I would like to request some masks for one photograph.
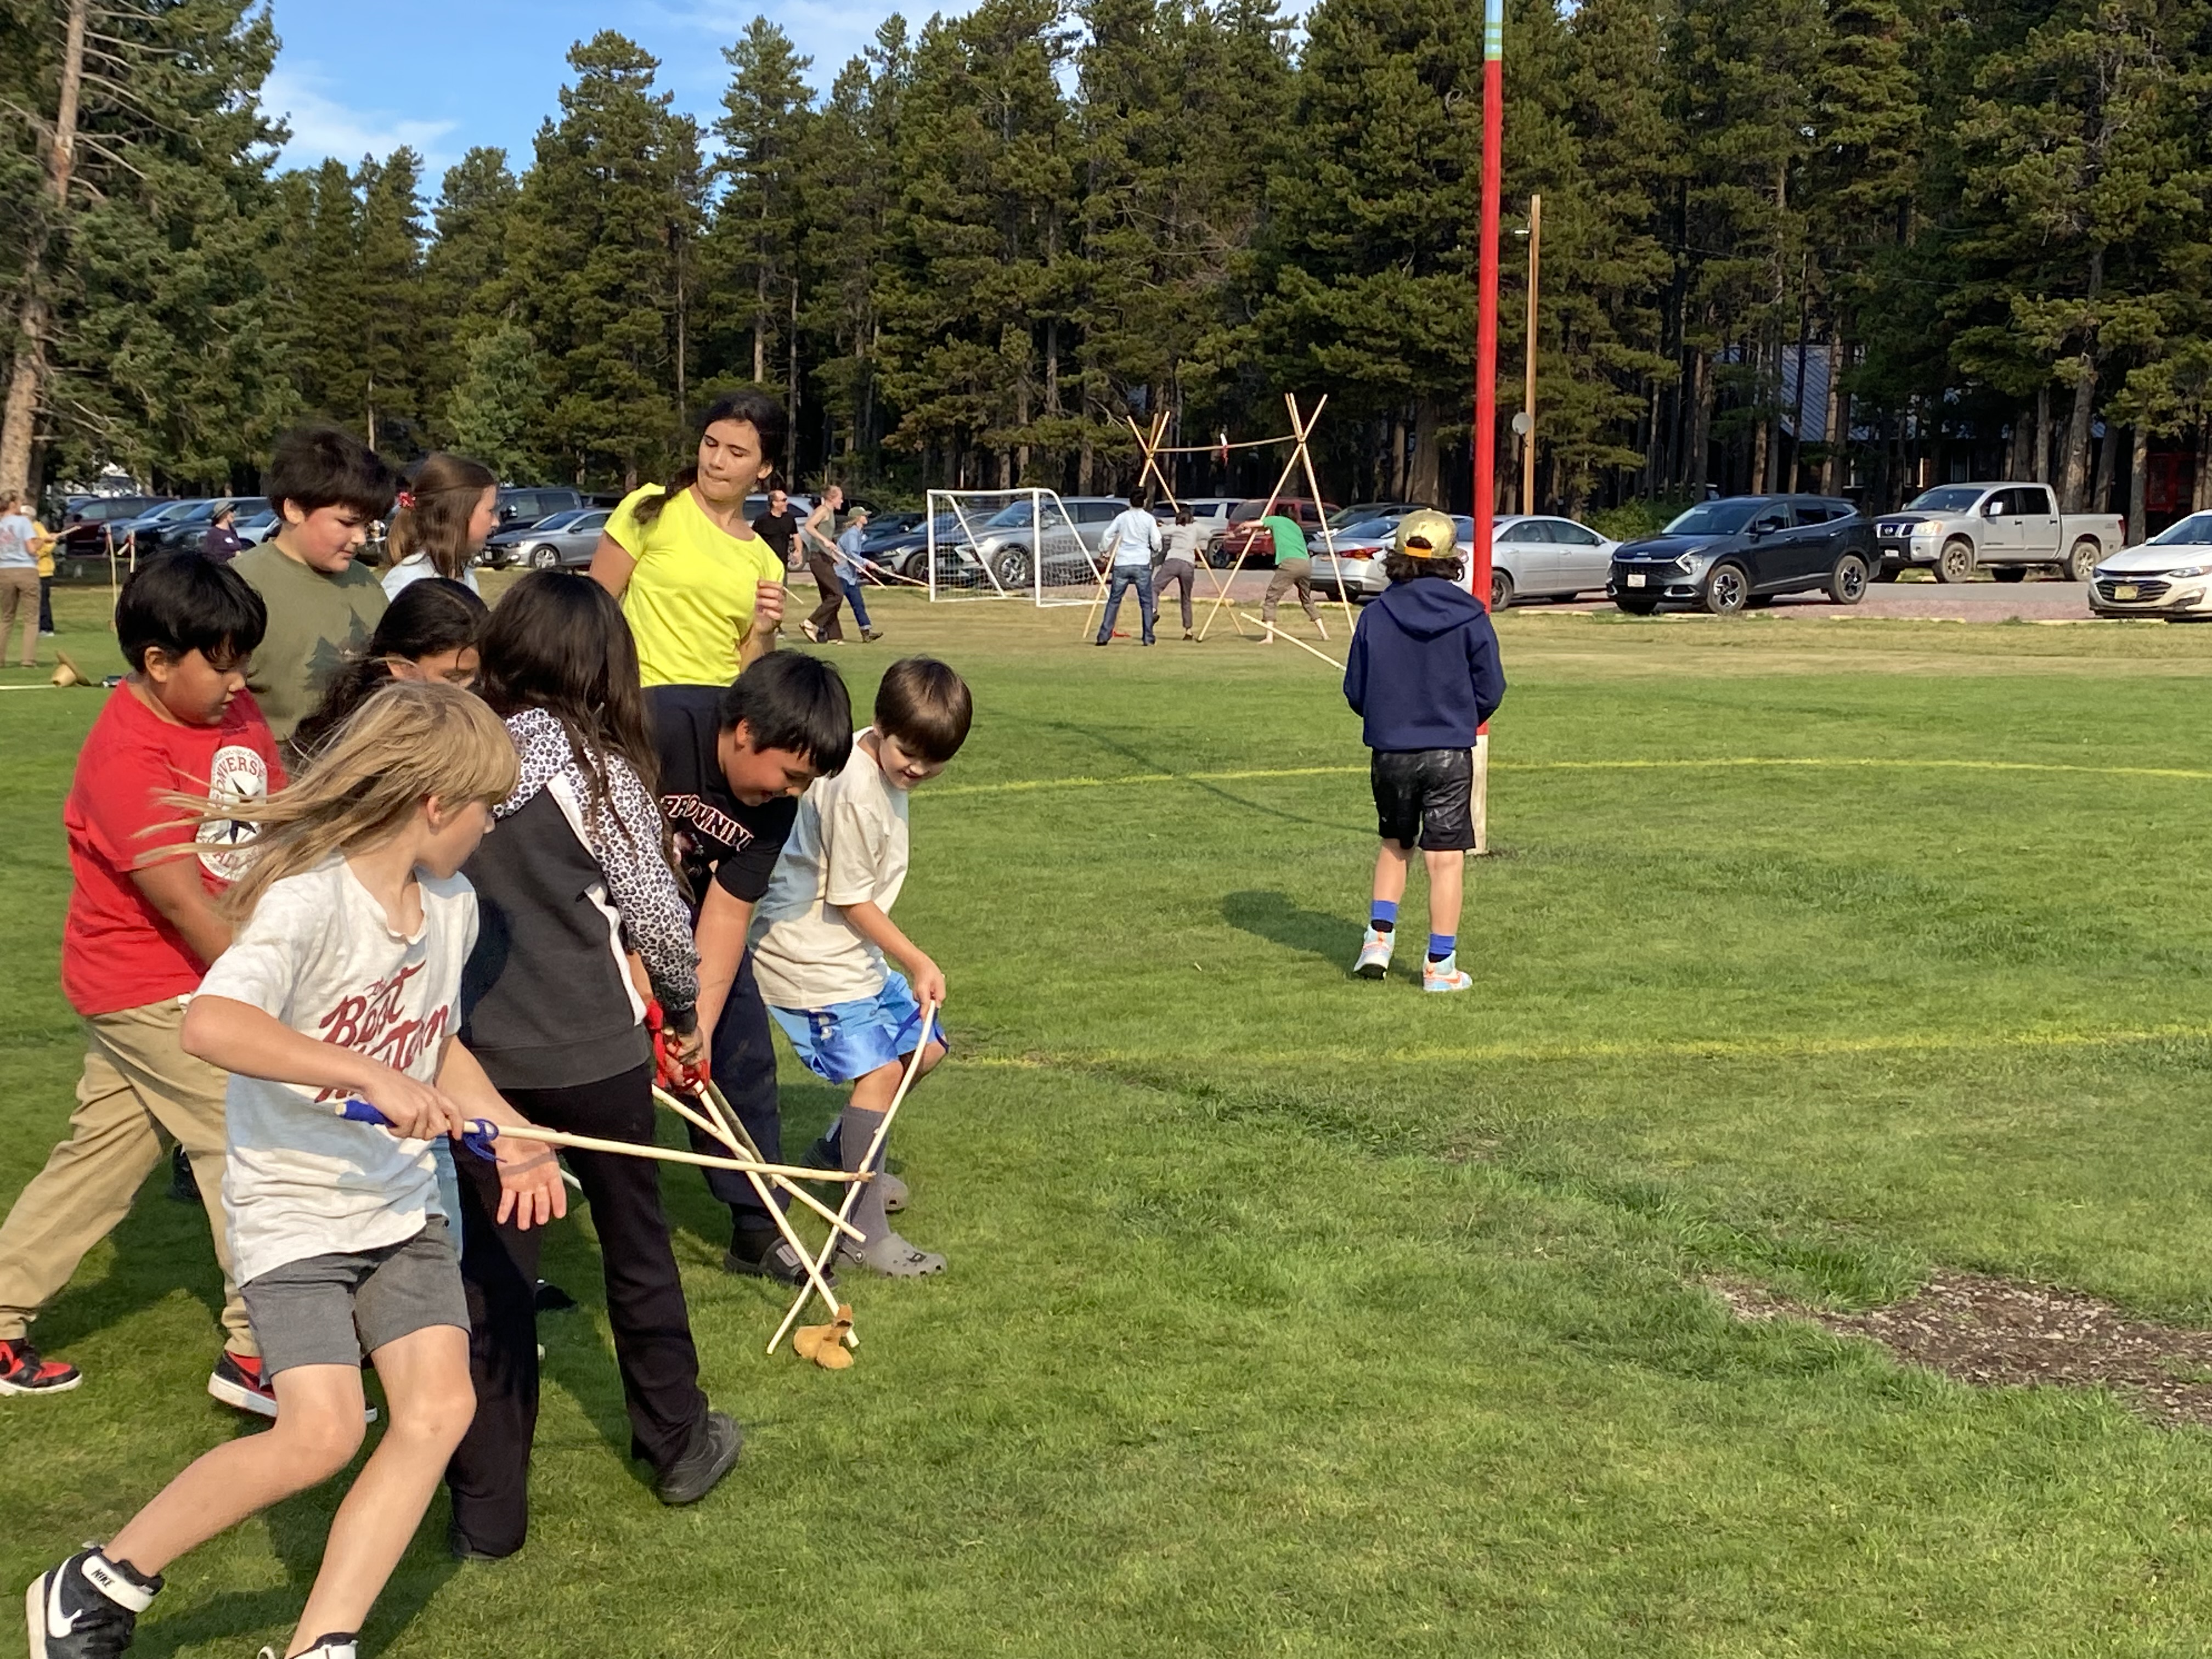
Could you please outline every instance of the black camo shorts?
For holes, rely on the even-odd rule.
[[[1473,753],[1462,748],[1400,751],[1376,750],[1371,755],[1370,777],[1381,838],[1409,847],[1417,843],[1425,851],[1470,851],[1475,844],[1472,818]]]

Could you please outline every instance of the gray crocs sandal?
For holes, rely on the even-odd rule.
[[[886,1231],[883,1236],[858,1245],[841,1237],[837,1255],[840,1261],[848,1261],[885,1277],[902,1278],[929,1276],[943,1273],[948,1265],[944,1255],[921,1250],[895,1231]]]
[[[898,1213],[908,1206],[909,1190],[906,1183],[886,1168],[877,1172],[876,1182],[881,1191],[886,1213]],[[804,1161],[811,1166],[825,1170],[836,1170],[842,1168],[835,1145],[826,1133],[810,1146]]]

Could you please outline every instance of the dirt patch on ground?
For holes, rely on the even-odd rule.
[[[1872,1338],[1902,1359],[1979,1387],[2049,1384],[2109,1387],[2136,1409],[2158,1422],[2212,1426],[2212,1334],[2130,1320],[2109,1304],[2073,1291],[1971,1273],[1942,1273],[1905,1302],[1862,1313],[1843,1314],[1794,1304],[1756,1285],[1734,1281],[1708,1281],[1708,1286],[1743,1320],[1765,1320],[1785,1316],[1808,1319],[1835,1333]]]

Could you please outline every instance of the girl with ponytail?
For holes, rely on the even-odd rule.
[[[410,584],[428,576],[441,577],[478,591],[471,563],[496,524],[497,477],[478,462],[443,452],[434,452],[422,461],[410,483],[399,492],[387,537],[393,561],[381,580],[387,598],[395,598]]]

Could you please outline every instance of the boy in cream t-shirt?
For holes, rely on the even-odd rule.
[[[860,1170],[911,1055],[921,1048],[922,1071],[933,1070],[945,1051],[941,1029],[924,1030],[922,1005],[943,1005],[946,986],[940,969],[889,918],[909,867],[908,793],[940,773],[963,744],[973,718],[970,690],[952,668],[928,658],[909,658],[893,664],[878,687],[872,728],[858,738],[843,769],[811,785],[752,923],[749,945],[762,998],[805,1065],[830,1081],[854,1085],[836,1134],[842,1167]],[[943,1272],[945,1257],[917,1249],[889,1227],[879,1181],[864,1184],[851,1218],[866,1242],[840,1240],[840,1258],[888,1276],[909,1277]],[[890,969],[887,956],[906,969],[906,976]]]

